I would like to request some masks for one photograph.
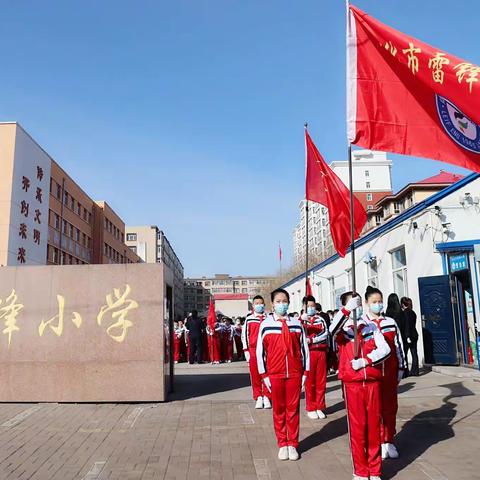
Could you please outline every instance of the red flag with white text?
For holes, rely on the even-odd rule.
[[[365,148],[429,158],[456,165],[480,172],[480,67],[434,47],[385,25],[354,6],[350,6],[348,22],[347,51],[347,126],[350,142]]]

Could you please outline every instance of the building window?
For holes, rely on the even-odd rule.
[[[367,205],[367,210],[373,210],[373,205]]]
[[[367,196],[367,201],[372,201],[373,199],[373,195],[370,193],[368,193]]]
[[[58,183],[56,186],[56,195],[57,199],[61,200],[61,190],[62,190],[60,185]]]
[[[69,195],[67,191],[64,191],[64,197],[63,202],[67,207],[68,205]]]
[[[59,215],[55,213],[54,216],[54,225],[55,229],[59,230],[60,228],[60,219]]]
[[[80,217],[81,213],[82,207],[80,203],[77,203],[77,213]]]
[[[345,272],[347,276],[347,289],[348,291],[352,290],[353,285],[352,270],[351,268],[347,269],[346,268]]]
[[[376,215],[375,216],[375,225],[377,226],[381,225],[381,216],[382,215],[378,214]]]
[[[391,252],[392,260],[392,268],[393,278],[394,292],[400,297],[408,296],[407,273],[407,264],[405,251],[405,247],[403,246]]]
[[[137,252],[137,247],[135,246],[129,246],[130,250],[135,253]]]
[[[369,189],[371,188],[370,182],[366,182],[366,188]]]
[[[369,177],[369,170],[365,170],[365,177]]]
[[[367,265],[367,284],[371,286],[379,288],[378,287],[378,266],[377,261],[378,260],[374,259],[369,263]]]
[[[394,202],[394,213],[400,213],[402,208],[402,206],[401,202]]]
[[[137,234],[135,233],[128,233],[126,234],[127,240],[128,241],[136,241],[137,239]]]

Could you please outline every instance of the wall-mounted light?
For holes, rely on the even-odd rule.
[[[373,255],[370,251],[367,251],[365,255],[364,256],[363,261],[365,264],[369,264],[376,260],[377,257]]]
[[[419,229],[418,228],[418,224],[415,220],[414,222],[413,220],[412,225],[413,230]]]

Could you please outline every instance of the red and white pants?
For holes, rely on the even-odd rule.
[[[381,413],[382,413],[381,436],[382,443],[392,443],[396,432],[396,417],[398,409],[398,395],[397,397],[398,380],[397,375],[384,376],[380,384],[382,408]]]
[[[327,379],[327,351],[317,350],[310,350],[310,370],[305,385],[306,411],[310,412],[318,410],[325,410],[326,406],[325,401],[325,395]]]
[[[300,401],[301,383],[302,379],[301,376],[286,378],[270,378],[272,387],[272,400],[274,428],[277,439],[277,443],[279,448],[286,446],[298,447],[299,439],[299,417]]]
[[[381,476],[381,437],[380,433],[381,425],[381,401],[380,382],[374,381],[368,381],[364,382],[352,382],[344,383],[344,394],[346,407],[347,411],[351,450],[354,470],[355,475],[368,478],[370,476]]]
[[[258,371],[258,368],[255,349],[250,348],[249,351],[250,355],[249,366],[253,397],[254,401],[258,399],[258,397],[265,396],[270,399],[271,395],[267,388],[266,388]]]
[[[175,336],[173,340],[173,351],[174,361],[178,362],[180,359],[180,350],[181,338],[179,338]]]

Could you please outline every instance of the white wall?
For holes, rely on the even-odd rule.
[[[18,254],[19,248],[23,248],[26,252],[24,265],[46,265],[47,259],[48,225],[50,186],[51,159],[21,127],[17,125],[15,148],[10,217],[8,251],[8,265],[19,265]],[[19,234],[20,224],[26,224],[26,238],[22,238]],[[28,206],[28,216],[21,213],[21,204],[23,200]],[[29,179],[30,185],[27,191],[23,190],[22,177]],[[40,235],[39,243],[34,242],[34,233],[36,229]],[[41,179],[37,175],[37,167],[41,168],[43,172]],[[41,203],[37,197],[37,188],[41,189]],[[39,222],[35,221],[37,209],[39,213]]]
[[[215,308],[216,312],[220,312],[224,315],[228,317],[232,317],[245,316],[249,311],[249,300],[215,300]]]

